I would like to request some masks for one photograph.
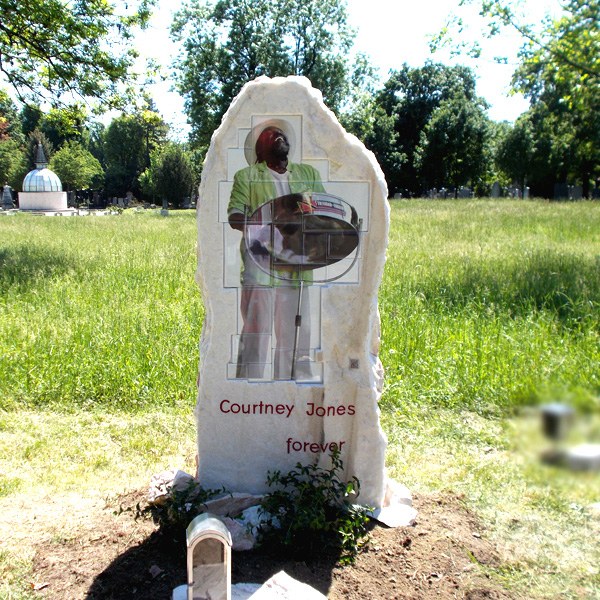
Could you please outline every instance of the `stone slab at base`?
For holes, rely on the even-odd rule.
[[[326,600],[326,596],[310,586],[296,580],[283,571],[280,571],[262,585],[243,583],[232,585],[231,590],[231,600]],[[181,585],[173,590],[172,600],[187,600],[187,585]]]
[[[377,509],[372,513],[372,517],[379,522],[391,528],[406,527],[414,525],[418,514],[417,510],[410,506],[405,505],[401,503],[398,503],[393,505]]]
[[[596,471],[600,470],[600,444],[585,443],[570,449],[566,453],[566,460],[569,467],[574,470],[583,470]]]
[[[65,211],[68,207],[66,192],[58,192],[19,192],[18,196],[19,202],[19,208],[22,210],[47,211]]]
[[[389,527],[404,527],[414,525],[418,512],[412,505],[412,496],[410,490],[402,484],[391,479],[387,479],[386,492],[382,507],[374,510],[371,514],[372,518]]]
[[[30,214],[38,216],[47,216],[51,217],[58,216],[75,216],[79,215],[79,210],[72,208],[68,208],[63,210],[36,210],[22,209],[18,211],[23,213]]]

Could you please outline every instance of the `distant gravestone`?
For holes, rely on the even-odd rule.
[[[569,198],[572,200],[577,200],[575,201],[581,200],[583,196],[582,191],[582,186],[580,185],[574,185],[569,187]]]
[[[491,191],[491,198],[500,198],[501,194],[501,187],[498,181],[496,181],[492,184]]]
[[[346,133],[306,77],[272,78],[262,77],[246,85],[232,103],[212,139],[203,169],[198,204],[198,281],[202,291],[206,315],[201,338],[198,399],[196,409],[198,433],[198,472],[201,485],[210,488],[224,487],[233,492],[265,493],[268,471],[290,471],[298,462],[329,467],[331,450],[339,449],[347,478],[357,476],[362,484],[358,502],[381,508],[386,492],[384,461],[386,441],[377,416],[384,372],[379,359],[379,318],[377,295],[383,272],[389,225],[387,190],[380,166],[357,138]]]
[[[3,210],[9,210],[14,208],[14,204],[12,194],[12,188],[7,184],[3,186],[2,202]]]
[[[569,199],[569,186],[565,183],[556,183],[554,186],[554,200],[565,200]]]

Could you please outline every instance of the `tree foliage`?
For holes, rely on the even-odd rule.
[[[19,141],[23,141],[22,129],[17,106],[6,92],[0,89],[0,140],[5,139],[9,137]]]
[[[109,196],[124,196],[129,190],[136,195],[140,192],[139,177],[150,164],[150,155],[153,150],[166,142],[168,127],[158,113],[148,108],[133,114],[126,114],[113,120],[107,128],[104,135],[103,146],[106,169],[106,191]]]
[[[498,145],[495,157],[496,163],[500,170],[506,174],[510,180],[518,182],[520,188],[523,194],[527,181],[531,174],[531,168],[535,150],[535,142],[532,121],[525,115],[515,121],[514,126],[510,127],[501,140]]]
[[[545,140],[552,152],[548,155],[548,167],[546,176],[562,183],[568,178],[579,180],[583,185],[583,195],[588,196],[590,180],[600,167],[600,28],[597,23],[600,16],[600,5],[598,1],[570,0],[563,5],[564,14],[545,28],[539,42],[530,41],[520,51],[521,64],[514,74],[513,86],[531,100],[533,113],[538,117],[533,120],[539,125],[535,136]],[[557,162],[556,149],[566,146],[570,149]],[[543,122],[538,118],[542,114],[547,115]]]
[[[567,0],[561,3],[561,16],[532,23],[521,13],[521,8],[529,6],[522,0],[461,0],[460,5],[475,6],[486,24],[485,35],[494,36],[511,29],[522,35],[523,43],[518,55],[519,65],[513,76],[513,88],[527,96],[532,104],[525,120],[515,124],[515,130],[504,144],[504,155],[499,157],[499,164],[513,173],[518,181],[528,178],[535,194],[551,196],[554,182],[579,181],[583,186],[583,195],[588,196],[590,181],[600,170],[600,29],[597,24],[600,14],[600,0]],[[466,48],[475,57],[479,52],[479,43],[465,41],[465,34],[460,41],[454,34],[464,25],[459,19],[454,19],[454,27],[445,28],[434,42],[434,47],[449,43],[459,50]],[[529,162],[519,167],[506,152],[526,133],[523,129],[524,125],[532,131],[529,137]]]
[[[347,26],[345,4],[340,0],[283,0],[276,2],[269,0],[220,0],[213,4],[197,0],[190,0],[176,16],[172,26],[172,37],[183,44],[183,50],[175,65],[178,72],[177,87],[185,98],[187,115],[197,142],[205,147],[232,100],[245,83],[262,75],[272,76],[305,75],[321,90],[327,104],[335,111],[340,108],[349,91],[351,83],[351,71],[347,57],[352,44],[352,30]]]
[[[0,0],[0,72],[4,79],[15,91],[21,101],[38,103],[45,101],[56,103],[66,96],[97,100],[109,105],[115,104],[119,97],[119,84],[127,80],[135,55],[128,43],[134,32],[135,26],[145,26],[153,0],[131,0],[126,3],[103,0],[75,0],[68,2],[61,0]]]
[[[422,134],[435,112],[444,102],[453,101],[447,108],[456,107],[462,102],[482,107],[484,102],[475,95],[475,76],[469,68],[460,66],[452,67],[427,61],[423,67],[413,68],[405,64],[399,71],[393,71],[375,100],[373,128],[365,137],[366,143],[374,152],[383,168],[391,194],[400,190],[404,194],[414,195],[423,192],[422,186],[431,184],[428,175],[422,171],[427,161],[418,164],[416,160],[416,151],[422,141]],[[442,127],[441,119],[437,126]]]
[[[484,176],[490,157],[487,151],[488,143],[488,119],[482,107],[476,103],[468,101],[464,95],[459,95],[444,101],[435,109],[421,134],[421,139],[415,150],[415,165],[419,170],[425,189],[434,186],[438,188],[450,185],[457,191],[459,187],[470,183],[474,187],[483,183]]]
[[[104,173],[102,167],[97,159],[79,143],[75,141],[68,141],[55,153],[50,162],[50,167],[59,177],[63,185],[63,189],[70,190],[81,190],[101,187]]]
[[[61,147],[65,142],[75,140],[81,140],[86,133],[87,123],[87,112],[82,105],[71,105],[58,108],[52,108],[42,115],[38,122],[38,127],[50,141],[55,148]]]
[[[189,198],[193,195],[194,181],[193,161],[190,154],[185,150],[181,144],[171,142],[162,147],[155,150],[151,157],[151,165],[142,175],[141,179],[142,185],[142,190],[145,194],[167,200],[175,207],[181,206],[185,197]]]
[[[6,184],[10,185],[13,189],[20,189],[24,176],[27,171],[27,159],[21,144],[12,138],[8,137],[4,139],[0,139],[0,186]]]

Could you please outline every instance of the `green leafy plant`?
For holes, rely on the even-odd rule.
[[[366,541],[369,508],[352,503],[350,499],[359,496],[360,484],[356,477],[345,483],[340,477],[343,466],[339,450],[333,450],[330,456],[332,465],[330,469],[325,469],[313,464],[305,466],[299,463],[285,475],[278,471],[268,473],[267,484],[275,490],[266,494],[261,504],[261,513],[265,518],[259,530],[259,543],[264,547],[293,556],[308,556],[330,552],[339,552],[341,563],[352,563],[360,549]]]
[[[160,500],[149,504],[143,508],[138,504],[135,518],[150,516],[161,529],[173,531],[175,533],[183,533],[191,521],[197,516],[206,511],[204,505],[207,501],[217,496],[229,493],[224,489],[204,489],[192,481],[184,490],[175,490],[168,487],[166,496]]]

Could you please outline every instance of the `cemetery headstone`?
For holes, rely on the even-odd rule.
[[[567,183],[556,183],[554,186],[554,200],[565,200],[569,199],[569,191]]]
[[[500,198],[501,194],[501,187],[498,181],[496,181],[492,184],[491,191],[491,198]]]
[[[14,204],[12,194],[12,188],[7,184],[3,186],[2,202],[3,210],[9,210],[14,208]]]
[[[205,318],[200,345],[200,366],[196,412],[198,431],[198,473],[201,486],[257,494],[266,493],[268,471],[288,472],[299,462],[329,467],[331,451],[338,450],[344,463],[344,478],[358,477],[361,484],[359,503],[381,508],[387,490],[384,469],[385,437],[379,422],[378,405],[384,374],[379,357],[379,318],[377,295],[383,272],[389,225],[389,207],[384,176],[374,157],[357,138],[345,132],[316,89],[304,77],[260,78],[246,85],[232,103],[212,139],[203,169],[198,204],[198,279],[205,307]]]
[[[571,200],[575,200],[577,201],[582,199],[583,195],[582,190],[582,186],[580,185],[572,185],[574,186],[569,186],[569,197]]]

